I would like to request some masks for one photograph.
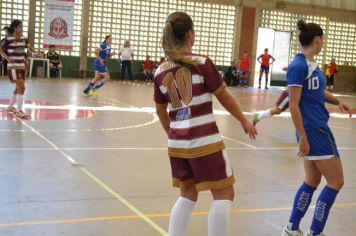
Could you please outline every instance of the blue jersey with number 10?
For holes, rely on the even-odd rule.
[[[317,128],[326,127],[329,118],[329,114],[325,107],[325,93],[324,95],[325,84],[324,75],[316,63],[307,61],[303,54],[297,54],[293,60],[288,67],[287,77],[288,83],[288,87],[299,86],[297,87],[302,87],[302,91],[301,98],[299,104],[300,109],[302,117],[304,129],[310,129]]]

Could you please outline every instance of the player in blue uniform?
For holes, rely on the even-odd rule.
[[[86,87],[84,91],[83,91],[85,95],[89,96],[93,95],[97,95],[96,91],[100,88],[107,82],[110,80],[110,76],[108,72],[107,65],[107,61],[110,57],[114,55],[114,53],[111,53],[111,49],[112,39],[111,35],[107,35],[105,39],[100,46],[100,48],[97,48],[95,51],[96,58],[94,63],[95,67],[95,75],[94,79],[90,81],[89,85]]]
[[[342,164],[333,135],[327,123],[329,118],[329,115],[325,107],[325,102],[339,106],[342,111],[347,111],[351,115],[351,109],[344,103],[325,90],[325,85],[323,73],[314,61],[314,56],[319,54],[323,46],[323,31],[319,25],[312,23],[307,24],[302,20],[298,21],[299,35],[299,39],[301,46],[301,53],[296,55],[294,59],[289,65],[287,74],[289,93],[289,101],[290,109],[294,125],[297,131],[297,139],[299,143],[299,149],[298,156],[303,158],[305,173],[305,180],[296,193],[289,223],[282,232],[281,236],[301,236],[302,232],[299,228],[300,221],[304,216],[312,199],[313,193],[320,183],[322,175],[327,180],[327,186],[325,186],[318,197],[314,215],[310,229],[306,232],[306,236],[324,235],[323,232],[329,213],[338,193],[344,184]]]

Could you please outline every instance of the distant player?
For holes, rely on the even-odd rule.
[[[239,79],[240,83],[239,84],[244,87],[248,87],[248,78],[249,66],[250,60],[246,51],[243,51],[243,55],[240,59],[239,64],[239,68],[240,72]]]
[[[108,72],[107,65],[107,61],[111,56],[115,55],[115,53],[111,53],[111,49],[112,39],[111,35],[107,35],[102,43],[99,48],[96,48],[95,53],[96,58],[94,62],[95,68],[95,75],[94,79],[90,81],[89,85],[86,87],[84,91],[83,91],[85,95],[89,96],[93,95],[97,95],[97,90],[103,86],[106,82],[110,81],[110,76]]]
[[[326,65],[325,75],[327,80],[327,89],[332,90],[334,87],[334,79],[336,72],[337,74],[338,65],[336,63],[334,58],[333,57],[330,63]]]
[[[23,26],[22,21],[18,20],[13,20],[10,25],[6,28],[7,32],[7,37],[2,41],[0,49],[0,53],[4,59],[8,62],[7,67],[7,74],[9,79],[11,83],[15,83],[16,86],[10,99],[9,107],[7,108],[8,112],[13,113],[17,117],[22,118],[26,118],[29,116],[23,110],[23,97],[25,90],[25,83],[26,61],[27,49],[34,53],[37,53],[35,49],[30,45],[28,40],[23,34]],[[13,106],[16,104],[17,105],[17,109]]]
[[[260,69],[259,82],[259,90],[261,87],[261,81],[263,73],[265,73],[265,89],[268,89],[268,77],[270,66],[275,60],[275,58],[269,54],[268,53],[268,49],[267,47],[264,51],[264,54],[261,54],[257,59],[257,60],[261,65]],[[272,63],[271,61],[272,58]]]

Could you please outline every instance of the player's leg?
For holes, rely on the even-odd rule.
[[[101,78],[100,71],[97,66],[96,68],[95,75],[93,79],[89,82],[88,86],[84,89],[83,93],[86,95],[90,95],[90,92],[94,86],[98,81]]]
[[[16,98],[17,112],[13,114],[20,118],[25,118],[29,116],[23,111],[23,103],[24,99],[23,97],[25,90],[25,71],[23,70],[12,70],[12,73],[14,73],[17,75],[13,77],[17,79],[15,79],[13,80],[16,85]]]
[[[208,217],[208,236],[228,236],[229,232],[230,212],[233,200],[234,200],[234,195],[233,182],[229,183],[228,182],[231,181],[231,177],[233,177],[230,164],[225,150],[222,153],[223,157],[219,160],[215,160],[216,164],[220,161],[224,161],[225,165],[225,169],[220,170],[221,172],[225,172],[224,179],[218,180],[218,183],[220,182],[221,186],[217,183],[215,187],[210,189],[212,193],[214,201],[211,206]],[[220,164],[215,166],[221,166]],[[226,182],[224,185],[223,182]]]
[[[325,178],[326,178],[327,184],[323,189],[319,195],[316,204],[314,215],[310,229],[307,235],[324,235],[323,233],[330,211],[335,200],[344,183],[343,173],[341,161],[339,157],[334,157],[328,160],[321,160],[315,161],[316,165]]]
[[[13,113],[17,112],[16,108],[13,106],[16,104],[16,100],[17,90],[16,85],[15,88],[12,93],[10,99],[9,104],[7,110],[8,112]]]
[[[268,89],[268,79],[269,69],[266,69],[265,72],[265,89]]]
[[[259,81],[259,87],[258,87],[260,90],[261,86],[261,82],[264,69],[262,65],[260,68]]]
[[[192,168],[194,178],[194,182],[197,190],[200,191],[210,190],[214,199],[208,217],[208,236],[224,236],[228,235],[231,205],[234,198],[234,194],[233,185],[235,181],[230,163],[226,151],[222,150],[208,155],[204,157],[189,159],[189,162]]]
[[[95,84],[92,90],[93,90],[94,95],[98,95],[97,92],[97,90],[101,88],[103,85],[109,81],[110,81],[110,75],[107,71],[106,73],[101,73],[101,75],[102,79],[98,80],[96,84],[95,82]]]
[[[293,235],[298,236],[303,234],[299,227],[300,223],[302,219],[305,215],[312,200],[313,195],[321,180],[321,173],[318,169],[313,161],[304,160],[304,164],[305,176],[304,181],[295,194],[294,201],[288,225],[284,229],[281,236],[286,236]]]
[[[193,177],[192,170],[189,163],[188,159],[179,158],[175,158],[171,157],[170,160],[172,172],[173,181],[173,185],[180,188],[180,196],[172,208],[170,216],[169,227],[168,231],[170,236],[180,236],[184,235],[188,225],[191,214],[194,208],[195,204],[197,200],[198,194],[192,179]]]
[[[334,87],[334,75],[330,75],[330,89],[331,91]]]

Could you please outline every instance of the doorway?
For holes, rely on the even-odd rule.
[[[256,58],[263,54],[265,48],[269,48],[269,54],[275,58],[275,62],[270,66],[269,78],[267,86],[285,86],[286,82],[286,72],[283,71],[282,68],[288,66],[290,58],[291,42],[291,32],[281,31],[277,31],[273,29],[263,28],[259,28],[258,33],[257,49],[256,54]],[[256,61],[255,71],[254,76],[254,86],[257,87],[259,78],[260,70],[260,64]],[[264,87],[265,75],[263,75],[262,80],[262,87]]]

